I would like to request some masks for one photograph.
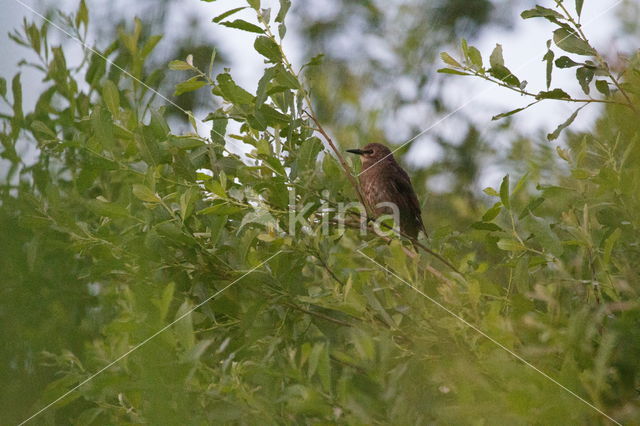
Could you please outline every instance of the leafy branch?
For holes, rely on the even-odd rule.
[[[638,114],[637,108],[619,80],[613,73],[608,63],[603,57],[590,43],[583,30],[579,20],[583,5],[583,1],[576,2],[577,20],[569,11],[562,0],[554,0],[559,11],[537,5],[532,9],[524,11],[521,15],[522,19],[544,18],[558,27],[553,31],[552,40],[547,40],[547,51],[542,59],[546,64],[546,90],[534,91],[527,90],[527,81],[519,79],[505,64],[501,45],[497,44],[489,59],[489,68],[485,67],[480,51],[463,40],[461,44],[463,58],[458,60],[446,52],[441,53],[441,58],[448,67],[439,70],[440,73],[477,77],[535,100],[523,107],[493,116],[493,120],[508,117],[525,110],[544,100],[555,100],[589,105],[598,103],[623,106]],[[574,98],[561,88],[551,88],[554,65],[556,69],[567,69],[576,67],[576,78],[581,88],[588,98]],[[577,61],[565,55],[556,59],[556,54],[551,48],[552,42],[562,51],[582,56],[592,56],[597,62],[589,60],[583,62]],[[569,126],[575,119],[581,107],[553,132],[548,135],[550,140],[557,138],[561,130]],[[598,99],[590,96],[592,83],[595,76],[605,76],[606,79],[595,80],[595,87],[603,97]],[[616,98],[610,88],[612,84],[622,96],[622,99]]]

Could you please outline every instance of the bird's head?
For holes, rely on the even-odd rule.
[[[393,160],[393,156],[391,151],[385,146],[381,144],[377,143],[369,143],[361,149],[350,149],[346,151],[354,154],[360,155],[364,166],[370,165],[384,160]]]

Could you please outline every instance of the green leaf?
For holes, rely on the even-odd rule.
[[[509,210],[511,209],[509,191],[509,175],[506,175],[503,179],[500,188],[500,196],[502,203],[508,211]]]
[[[231,204],[225,201],[213,205],[203,209],[197,212],[198,215],[209,215],[226,216],[241,212],[244,210],[237,205]]]
[[[529,172],[526,172],[518,181],[515,186],[512,192],[511,191],[511,196],[514,196],[518,194],[524,187],[527,181],[529,176]]]
[[[14,113],[14,117],[18,120],[22,120],[24,117],[22,107],[22,92],[21,77],[20,72],[13,77],[12,83],[13,104],[12,108]]]
[[[266,124],[273,126],[275,125],[288,123],[290,120],[289,116],[278,111],[272,107],[268,105],[263,104],[258,110],[256,114],[265,120]]]
[[[7,83],[5,79],[0,77],[0,97],[5,97],[7,92]]]
[[[254,33],[263,34],[264,30],[256,25],[243,20],[238,19],[230,22],[221,22],[220,25],[245,31]]]
[[[483,60],[480,51],[476,48],[472,46],[468,47],[468,56],[470,60],[472,65],[478,70],[482,70],[483,68]]]
[[[171,307],[171,302],[173,299],[173,295],[176,287],[175,283],[171,282],[162,290],[161,296],[153,300],[153,304],[158,308],[158,315],[161,320],[164,320],[169,312],[169,307]]]
[[[167,141],[170,146],[177,148],[181,150],[186,150],[196,148],[205,145],[205,141],[199,138],[190,136],[178,136],[170,135]]]
[[[113,117],[117,116],[119,112],[120,100],[119,91],[116,85],[110,80],[106,80],[103,86],[102,95],[104,101],[107,108],[111,113]]]
[[[291,0],[279,0],[280,6],[279,12],[278,13],[275,19],[276,22],[280,23],[284,23],[285,18],[287,13],[291,6]]]
[[[447,64],[455,67],[462,68],[462,65],[447,53],[445,52],[441,52],[440,55],[441,59]]]
[[[278,83],[283,86],[287,88],[296,90],[300,89],[300,84],[297,78],[289,71],[285,69],[283,65],[278,65],[275,78]]]
[[[571,170],[571,175],[576,179],[583,180],[588,179],[593,176],[592,175],[590,171],[585,169],[580,168],[576,168]]]
[[[224,145],[225,141],[226,130],[228,123],[228,118],[217,118],[213,120],[212,127],[210,134],[212,141],[220,145]]]
[[[174,70],[190,70],[195,68],[185,61],[179,60],[173,60],[168,65],[169,69]]]
[[[273,40],[268,37],[264,36],[260,36],[256,38],[254,43],[254,47],[256,51],[267,58],[270,62],[277,63],[282,61],[282,55],[279,47]]]
[[[595,72],[594,68],[588,67],[581,67],[576,70],[576,77],[579,82],[584,93],[588,95],[590,92],[590,84],[593,79]]]
[[[609,83],[605,80],[596,80],[596,81],[595,85],[597,90],[604,95],[608,97],[612,93],[610,92]]]
[[[301,173],[314,170],[316,162],[318,159],[318,154],[323,150],[323,143],[316,137],[311,137],[302,143],[297,153],[294,169],[292,171],[294,177],[299,176]]]
[[[497,243],[498,248],[505,251],[512,251],[517,252],[526,250],[526,248],[518,241],[512,239],[502,238]]]
[[[257,88],[255,101],[256,107],[260,107],[266,100],[267,96],[267,89],[270,82],[275,77],[276,71],[275,67],[265,69],[263,76],[260,79],[258,83],[258,88]]]
[[[144,45],[140,53],[142,58],[145,58],[152,52],[163,37],[162,35],[151,35],[147,41]]]
[[[563,251],[562,243],[547,221],[532,214],[530,214],[525,218],[523,219],[524,225],[534,234],[536,242],[538,242],[545,252],[551,253],[552,255],[557,257],[561,255]]]
[[[530,201],[527,206],[523,209],[518,218],[521,220],[531,213],[535,211],[545,200],[545,198],[543,197],[539,197]]]
[[[532,18],[541,17],[549,20],[555,23],[560,20],[564,19],[563,15],[556,11],[542,6],[536,5],[534,9],[526,10],[521,13],[521,17],[524,19],[528,19]]]
[[[443,73],[447,74],[460,75],[466,76],[471,75],[471,74],[460,71],[453,69],[446,68],[442,68],[437,70],[438,73]]]
[[[545,99],[572,99],[570,98],[572,97],[561,89],[557,88],[550,91],[542,91],[540,92],[536,95],[536,99],[540,100]]]
[[[604,245],[603,263],[605,267],[608,267],[611,257],[612,252],[615,245],[620,237],[622,232],[620,228],[616,228],[614,232],[605,240]]]
[[[552,82],[553,62],[555,55],[553,51],[549,49],[543,58],[543,61],[546,61],[546,83],[547,89],[548,91],[550,87]],[[549,46],[550,45],[550,41],[549,40],[548,45]]]
[[[569,153],[568,150],[566,150],[560,147],[561,146],[556,146],[556,151],[559,157],[565,161],[567,162],[571,162],[571,158]]]
[[[40,34],[36,25],[32,23],[26,30],[27,36],[29,40],[34,51],[40,53],[41,43]]]
[[[483,192],[488,195],[496,197],[499,197],[500,195],[496,190],[490,187],[486,187],[488,188],[483,189]]]
[[[511,86],[518,87],[521,85],[520,81],[517,77],[513,75],[509,69],[503,66],[496,62],[495,66],[493,66],[488,70],[491,75],[496,78]]]
[[[247,0],[247,2],[253,9],[258,10],[260,7],[260,0]]]
[[[75,26],[79,27],[81,23],[85,25],[85,29],[88,24],[89,16],[87,7],[84,0],[81,0],[80,3],[78,10],[76,13]]]
[[[217,23],[218,23],[229,16],[247,8],[247,6],[242,6],[244,7],[240,7],[229,10],[219,15],[212,19],[212,22]]]
[[[580,17],[582,12],[584,0],[575,0],[575,6],[578,17]]]
[[[474,229],[487,231],[491,232],[498,231],[502,231],[503,229],[499,226],[494,223],[480,222],[475,222],[470,226]]]
[[[153,203],[157,203],[161,202],[161,198],[148,187],[144,185],[140,184],[133,184],[132,191],[134,196],[143,201]]]
[[[187,80],[176,85],[174,96],[179,96],[185,93],[188,93],[199,89],[208,84],[207,82],[199,79],[199,76],[195,76]]]
[[[490,56],[490,63],[491,67],[504,67],[503,50],[501,45],[500,44],[496,44],[496,46]]]
[[[165,221],[154,226],[153,229],[160,235],[168,239],[173,242],[182,244],[187,245],[193,243],[193,237],[183,231],[181,226],[179,226],[172,221]]]
[[[492,120],[497,120],[514,115],[538,103],[538,101],[536,101],[531,103],[524,107],[518,108],[514,110],[496,115],[492,117]]]
[[[502,209],[502,204],[500,203],[496,203],[495,205],[486,211],[482,217],[482,221],[486,222],[490,222],[498,216]]]
[[[186,351],[190,351],[195,345],[195,338],[193,326],[193,307],[189,300],[185,300],[180,306],[175,314],[174,325],[175,333],[182,348]]]
[[[224,73],[217,76],[218,87],[223,98],[232,103],[238,105],[246,105],[254,103],[254,96],[236,84],[228,73]]]
[[[556,59],[555,63],[556,67],[563,69],[579,66],[581,64],[574,61],[570,58],[567,56],[562,56],[557,59]]]
[[[97,200],[87,200],[87,207],[96,214],[100,216],[108,217],[113,218],[121,218],[130,216],[129,211],[124,207],[120,205],[113,203]]]
[[[31,126],[32,130],[33,130],[46,135],[53,139],[57,139],[57,137],[56,133],[52,130],[44,123],[38,120],[34,120],[31,124]]]
[[[547,139],[550,141],[557,139],[563,130],[570,126],[573,122],[579,113],[582,108],[582,107],[576,110],[566,121],[561,124],[551,133],[547,135]]]
[[[592,56],[596,53],[592,47],[585,41],[580,38],[575,32],[564,27],[555,30],[553,34],[554,41],[559,48],[567,52],[588,56]]]

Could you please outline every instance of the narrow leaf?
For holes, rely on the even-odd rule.
[[[605,80],[596,80],[596,89],[601,93],[606,96],[610,96],[610,90],[608,82]]]
[[[496,44],[496,46],[490,56],[490,63],[491,67],[504,67],[503,50],[501,45],[500,44]]]
[[[483,60],[480,51],[476,48],[472,46],[471,45],[468,49],[468,55],[472,65],[476,67],[477,70],[481,70],[483,67]]]
[[[579,66],[581,64],[574,61],[570,58],[566,56],[562,56],[557,59],[556,59],[555,63],[556,67],[563,69]]]
[[[256,25],[243,20],[237,19],[237,20],[225,22],[221,22],[220,25],[241,30],[260,34],[264,34],[264,30]]]
[[[521,108],[515,109],[511,111],[499,114],[492,117],[492,120],[498,120],[507,117],[511,116],[524,110],[538,103],[540,101],[535,101],[526,106]]]
[[[291,0],[281,0],[279,1],[280,5],[280,8],[278,13],[275,19],[276,22],[280,23],[284,23],[285,18],[288,11],[291,6]]]
[[[565,122],[561,124],[551,133],[547,135],[547,139],[550,141],[554,140],[558,138],[562,131],[572,124],[582,108],[582,107],[576,110]]]
[[[509,191],[509,175],[507,174],[503,179],[503,180],[500,187],[500,196],[502,203],[508,211],[509,210],[511,209]]]
[[[189,70],[193,68],[191,65],[184,61],[180,60],[173,60],[168,64],[169,69],[174,70]]]
[[[447,68],[442,68],[437,70],[438,73],[444,73],[446,74],[461,75],[465,76],[472,75],[467,73],[453,69]]]
[[[558,22],[558,20],[564,19],[563,15],[556,11],[552,9],[546,8],[541,6],[537,6],[533,9],[528,10],[521,12],[521,17],[524,19],[528,19],[538,17],[542,17],[547,19],[553,22]]]
[[[455,67],[461,68],[463,66],[446,52],[441,52],[440,55],[441,59],[447,64],[452,66]]]
[[[106,106],[114,117],[118,114],[119,110],[120,101],[119,92],[117,86],[110,80],[106,80],[104,86],[103,84],[102,96]]]
[[[595,52],[591,46],[585,41],[580,38],[575,32],[564,27],[555,30],[553,34],[554,41],[559,48],[567,52],[581,55],[590,56],[594,55]]]
[[[281,61],[282,57],[281,52],[278,45],[274,41],[268,37],[264,36],[260,36],[256,38],[254,43],[254,47],[256,51],[267,58],[270,62],[277,63]]]
[[[182,94],[194,91],[206,85],[208,83],[203,80],[199,80],[199,76],[197,76],[190,79],[180,83],[177,85],[173,96],[178,96]]]
[[[498,79],[511,86],[520,87],[521,83],[517,77],[513,75],[509,69],[504,66],[500,65],[496,62],[496,66],[492,66],[489,70],[489,73],[494,77]]]
[[[509,239],[500,239],[497,244],[497,245],[501,250],[508,251],[521,251],[525,250],[525,247],[519,242],[515,240]]]
[[[588,95],[590,92],[590,84],[593,79],[595,72],[593,68],[587,67],[581,67],[576,70],[576,77],[584,93]]]
[[[217,23],[219,23],[224,19],[242,10],[247,8],[245,5],[244,7],[240,7],[229,10],[219,15],[212,19],[212,22]]]
[[[536,99],[540,100],[543,99],[571,99],[570,95],[563,91],[562,89],[557,88],[550,91],[543,91],[539,92],[536,96]]]
[[[575,0],[575,6],[577,14],[580,18],[582,12],[584,0]]]
[[[552,50],[548,50],[546,54],[544,56],[542,61],[546,61],[546,82],[547,90],[549,90],[552,82],[553,61],[555,56],[555,54]]]
[[[132,188],[133,195],[139,199],[146,202],[158,203],[161,201],[160,197],[156,194],[148,187],[144,185],[140,184],[134,184]]]

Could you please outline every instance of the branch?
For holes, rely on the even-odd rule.
[[[604,69],[608,76],[626,100],[628,104],[625,104],[637,114],[640,115],[640,113],[633,103],[629,96],[621,86],[618,80],[611,71],[607,62],[596,49],[592,47],[588,39],[582,29],[582,25],[575,20],[561,1],[556,0],[557,6],[561,8],[566,16],[567,20],[573,25],[583,41],[589,45],[595,54],[594,55],[603,69]]]
[[[351,170],[346,161],[330,137],[323,128],[317,119],[313,114],[313,109],[311,113],[305,110],[306,115],[316,124],[318,130],[325,139],[336,155],[344,170],[347,177],[356,191],[358,197],[360,202],[365,208],[368,215],[370,211],[370,206],[366,203],[360,189],[360,186],[351,172]],[[309,107],[311,110],[310,100],[308,100]]]

